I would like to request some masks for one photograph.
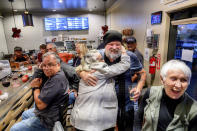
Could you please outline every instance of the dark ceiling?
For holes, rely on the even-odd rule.
[[[24,12],[25,8],[25,2],[26,2],[26,7],[28,11],[32,13],[37,12],[52,12],[52,10],[56,10],[56,12],[93,12],[102,12],[105,10],[105,6],[107,10],[112,5],[118,0],[24,0],[26,1],[23,0],[13,0],[12,4],[14,10],[17,10],[17,12]],[[8,2],[11,0],[1,0],[0,3],[0,11],[2,14],[11,12],[12,8],[11,7],[11,2]],[[107,2],[104,2],[105,1]]]

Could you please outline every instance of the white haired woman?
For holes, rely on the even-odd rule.
[[[178,60],[171,60],[164,64],[161,70],[160,75],[163,86],[154,86],[147,90],[147,91],[143,97],[142,101],[140,104],[139,108],[135,122],[135,129],[145,131],[197,131],[197,123],[196,125],[197,117],[197,102],[193,99],[185,92],[190,82],[191,76],[191,71],[189,67],[183,62]]]
[[[113,65],[109,66],[105,63],[103,62],[102,57],[98,51],[94,50],[92,50],[87,53],[86,54],[82,60],[81,66],[76,67],[77,72],[82,71],[86,71],[90,72],[94,70],[95,72],[92,74],[99,79],[96,86],[88,86],[81,78],[79,85],[78,97],[77,97],[73,108],[71,113],[71,117],[70,119],[71,123],[76,129],[76,131],[114,131],[114,128],[116,124],[117,115],[118,111],[118,102],[115,90],[115,80],[111,77],[113,77],[122,73],[126,71],[130,66],[130,57],[126,54],[126,50],[122,46],[121,52],[122,50],[121,61]]]

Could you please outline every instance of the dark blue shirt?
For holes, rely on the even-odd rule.
[[[132,52],[131,51],[127,51],[127,53],[130,57],[131,65],[130,64],[130,69],[128,70],[124,73],[125,77],[125,110],[128,111],[132,109],[133,107],[133,101],[130,100],[128,87],[132,84],[131,79],[132,75],[134,75],[134,73],[139,71],[142,70],[142,66],[136,55]],[[99,50],[99,51],[103,57],[104,59],[104,54],[105,50],[103,49],[101,50]],[[117,95],[119,91],[119,89],[118,85],[115,86]]]

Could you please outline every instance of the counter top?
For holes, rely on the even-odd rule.
[[[20,72],[15,72],[11,75],[13,76],[9,78],[7,78],[10,83],[9,87],[5,87],[2,85],[2,81],[0,81],[0,89],[4,95],[4,93],[8,93],[8,97],[7,99],[0,102],[0,121],[4,118],[9,111],[12,110],[12,109],[17,102],[31,89],[29,85],[31,80],[32,73],[35,71],[31,70],[31,71],[28,70]],[[30,76],[28,81],[24,83],[23,81],[22,83],[22,78],[20,76],[20,74],[26,75],[24,74],[29,74],[29,76]],[[16,79],[13,78],[16,77]]]
[[[20,86],[16,87],[13,87],[13,80],[11,80],[11,83],[9,87],[4,87],[2,86],[2,82],[0,82],[0,89],[3,93],[7,92],[8,94],[8,98],[5,100],[1,101],[0,106],[0,120],[2,120],[8,112],[10,110],[11,110],[14,105],[26,94],[28,90],[30,90],[29,84],[30,80],[25,83],[24,84],[21,80],[21,78],[19,78],[15,81],[19,82]]]

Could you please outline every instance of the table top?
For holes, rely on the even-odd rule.
[[[28,81],[24,83],[23,81],[22,83],[22,78],[21,80],[20,74],[32,74],[33,71],[24,71],[20,72],[14,72],[12,75],[12,77],[6,79],[11,82],[9,87],[5,87],[2,85],[2,81],[0,81],[0,90],[4,93],[2,94],[6,93],[8,94],[8,98],[7,99],[0,102],[0,120],[2,120],[6,115],[19,100],[27,93],[30,88],[29,83],[30,85],[31,78],[30,80],[31,76],[30,76]],[[17,79],[12,79],[17,76],[18,76],[20,76]]]

